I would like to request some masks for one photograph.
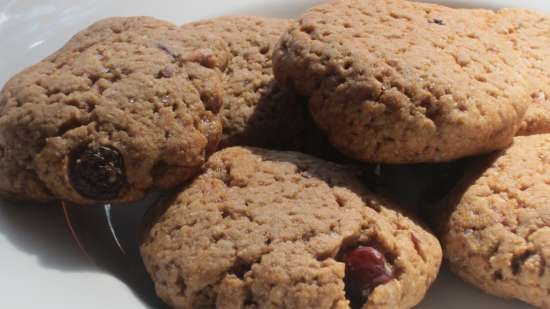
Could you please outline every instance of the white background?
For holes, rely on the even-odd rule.
[[[0,308],[13,309],[50,309],[69,308],[78,309],[115,308],[122,309],[126,308],[139,309],[146,308],[123,283],[98,269],[81,253],[73,242],[64,223],[59,205],[18,205],[0,202]],[[4,84],[9,77],[25,67],[38,61],[57,49],[75,33],[99,18],[120,15],[149,15],[175,22],[179,24],[197,19],[222,15],[251,14],[278,17],[293,17],[320,0],[167,0],[163,1],[139,0],[51,0],[43,1],[22,0],[16,1],[0,0],[0,85]],[[493,298],[467,286],[444,270],[419,309],[484,309],[489,308],[512,309],[527,309],[531,307],[520,303]],[[508,0],[504,1],[431,1],[470,7],[482,6],[491,8],[516,6],[522,6],[540,10],[550,11],[550,1],[545,0],[529,1]]]

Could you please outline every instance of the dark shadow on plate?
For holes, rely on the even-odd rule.
[[[36,256],[40,264],[45,267],[69,272],[72,271],[90,271],[97,270],[97,267],[82,253],[74,242],[65,222],[62,207],[58,204],[37,204],[6,201],[2,200],[0,203],[0,233],[19,250]]]

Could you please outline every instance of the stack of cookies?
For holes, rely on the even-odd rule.
[[[516,298],[542,308],[550,308],[550,17],[524,10],[508,9],[498,11],[457,9],[403,0],[334,0],[308,10],[297,21],[251,17],[221,17],[180,26],[148,17],[109,18],[98,22],[75,36],[58,52],[12,78],[0,93],[0,192],[7,198],[44,202],[59,199],[81,204],[136,202],[152,191],[171,190],[176,196],[148,230],[141,244],[142,257],[160,298],[176,309],[344,308],[412,308],[420,302],[438,274],[443,254],[456,275],[489,293],[506,298]],[[420,191],[446,193],[431,197],[416,215],[404,208],[403,196],[379,192],[364,176],[370,163],[378,176],[387,168],[395,171],[385,187],[409,185]],[[458,159],[460,170],[455,180],[439,174],[441,164],[454,164]],[[419,163],[442,183],[414,173]],[[440,240],[415,218],[426,217]],[[438,188],[451,183],[451,192]]]

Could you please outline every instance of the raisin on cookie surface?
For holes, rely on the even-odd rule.
[[[291,148],[300,142],[299,137],[303,135],[307,110],[293,92],[284,90],[276,83],[273,76],[272,63],[273,48],[280,38],[282,34],[291,24],[290,20],[259,17],[235,16],[233,17],[222,17],[189,24],[182,26],[187,29],[215,34],[227,42],[232,56],[225,73],[225,95],[223,99],[223,106],[220,113],[223,123],[223,135],[221,143],[222,147],[241,145],[281,148]]]
[[[309,9],[283,37],[274,53],[274,70],[276,78],[282,84],[294,87],[309,99],[309,108],[315,121],[329,136],[332,143],[343,152],[359,160],[386,163],[444,162],[467,156],[485,153],[509,146],[520,125],[530,100],[530,95],[523,72],[524,62],[508,37],[497,32],[495,25],[500,21],[497,13],[486,10],[453,9],[431,4],[393,0],[336,0]]]
[[[204,166],[202,174],[180,193],[161,216],[155,221],[142,242],[141,251],[145,264],[155,283],[158,295],[174,308],[278,308],[325,309],[342,308],[411,308],[421,300],[437,274],[442,254],[438,241],[423,228],[366,190],[351,169],[294,152],[279,152],[249,148],[233,147],[215,153]]]
[[[494,155],[475,166],[445,202],[449,215],[436,222],[440,227],[445,256],[451,269],[465,280],[491,294],[507,298],[515,298],[542,308],[550,308],[550,134],[516,137],[513,146],[507,150]]]
[[[63,48],[43,61],[23,71],[7,82],[0,95],[0,192],[15,198],[45,201],[54,197],[78,203],[90,203],[98,201],[129,202],[140,198],[151,188],[172,188],[193,175],[215,149],[221,137],[221,123],[217,115],[220,108],[222,92],[222,72],[230,56],[226,44],[214,38],[180,29],[170,23],[147,17],[124,18],[111,18],[100,21],[74,36]]]

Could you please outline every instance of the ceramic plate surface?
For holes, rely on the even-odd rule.
[[[81,252],[73,240],[65,224],[62,208],[58,205],[37,205],[0,202],[0,308],[27,309],[48,309],[71,308],[80,309],[113,308],[152,309],[120,280],[97,267]],[[146,0],[0,0],[0,87],[14,74],[45,57],[59,48],[75,33],[100,18],[111,16],[148,15],[172,21],[179,24],[203,18],[221,15],[239,15],[250,14],[277,17],[294,17],[307,8],[322,1],[316,0],[163,0],[152,1]],[[484,309],[489,308],[512,309],[527,309],[531,307],[518,302],[502,300],[487,295],[466,285],[444,270],[419,309]],[[492,1],[473,0],[447,1],[432,1],[455,6],[496,8],[503,7],[525,7],[550,13],[550,1],[542,0],[518,1],[514,0]]]

